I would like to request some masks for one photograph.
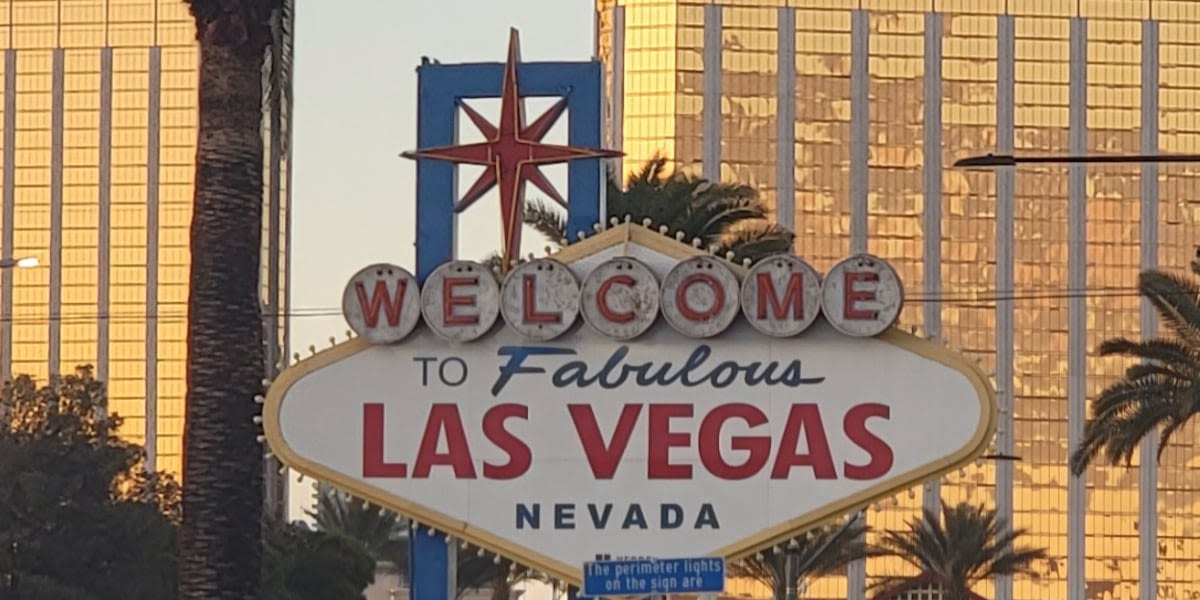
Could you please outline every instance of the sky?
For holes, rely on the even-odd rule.
[[[413,270],[415,163],[398,155],[415,148],[417,113],[416,67],[424,55],[445,62],[504,62],[510,26],[520,30],[523,61],[591,60],[594,46],[593,0],[342,0],[300,3],[296,16],[292,214],[291,301],[292,351],[308,355],[308,347],[328,348],[330,336],[344,341],[347,327],[340,310],[343,287],[356,271],[375,262],[390,262]],[[478,259],[499,246],[498,211],[493,191],[460,217],[460,257]],[[299,485],[293,477],[291,487],[292,518],[299,518],[312,499],[311,479]],[[563,167],[551,167],[546,174],[561,190],[565,189]],[[474,106],[493,121],[496,103],[484,101]],[[545,138],[550,143],[566,142],[561,127]],[[526,232],[524,249],[546,245]],[[527,102],[528,119],[537,117],[539,102]],[[461,141],[472,141],[472,132],[463,130]]]

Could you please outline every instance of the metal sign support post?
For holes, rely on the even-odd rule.
[[[798,542],[792,538],[787,547],[785,572],[786,590],[786,600],[797,600],[798,593],[797,584],[799,565],[800,559]]]
[[[418,67],[418,146],[423,149],[455,145],[460,102],[466,99],[500,97],[505,64],[500,63],[455,65],[432,63]],[[600,148],[603,142],[603,65],[597,61],[583,62],[519,63],[517,70],[522,96],[565,97],[567,101],[568,144],[573,147]],[[454,165],[442,161],[420,160],[417,165],[416,246],[416,278],[422,283],[437,267],[455,258],[456,222],[452,208],[458,200]],[[454,600],[457,595],[455,544],[445,534],[418,525],[411,528],[409,567],[412,600]],[[568,165],[568,226],[572,236],[577,231],[591,231],[592,226],[603,218],[605,168],[601,160],[576,160]]]

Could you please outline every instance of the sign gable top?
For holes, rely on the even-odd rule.
[[[698,256],[709,256],[710,252],[664,235],[643,226],[628,223],[624,223],[601,231],[597,234],[565,247],[553,253],[549,257],[569,266],[581,277],[594,266],[613,257],[622,256],[640,259],[661,279],[676,263]],[[747,272],[746,268],[725,260],[727,265],[740,281]]]

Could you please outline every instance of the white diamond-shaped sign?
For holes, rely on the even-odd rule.
[[[771,337],[740,319],[716,336],[700,339],[680,334],[660,317],[647,332],[628,342],[606,337],[582,322],[549,341],[531,341],[500,322],[484,337],[467,343],[448,342],[423,323],[399,344],[374,346],[359,338],[325,351],[286,370],[270,390],[263,421],[270,446],[289,467],[576,585],[582,564],[598,555],[739,557],[975,459],[989,444],[995,422],[995,394],[975,365],[939,345],[891,329],[876,337],[851,337],[820,318],[797,337]],[[662,279],[681,260],[702,253],[641,228],[624,226],[568,248],[555,257],[581,279],[614,256],[634,257]]]

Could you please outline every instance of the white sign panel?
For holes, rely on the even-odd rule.
[[[519,269],[502,286],[467,263],[455,263],[425,282],[422,322],[400,343],[374,346],[363,338],[335,347],[286,371],[268,395],[264,424],[272,449],[291,467],[567,581],[580,582],[579,566],[599,554],[665,556],[700,555],[735,557],[784,539],[829,517],[850,511],[971,460],[989,444],[994,420],[994,395],[978,370],[939,345],[890,329],[873,338],[814,318],[818,289],[816,271],[792,260],[756,270],[752,288],[771,291],[775,301],[757,300],[737,278],[748,275],[709,258],[680,262],[681,270],[652,273],[643,261],[590,263],[600,277],[554,273],[560,264],[584,264],[578,257]],[[871,305],[873,289],[840,272],[838,284],[855,284],[837,310],[890,312],[891,304]],[[674,303],[685,307],[674,320],[638,313]],[[884,285],[899,286],[882,261],[868,265]],[[510,325],[479,331],[499,310]],[[654,297],[651,279],[661,281],[661,302],[636,300]],[[547,284],[569,288],[561,298],[544,289]],[[894,314],[870,314],[875,323],[889,323]],[[643,332],[615,327],[628,321]],[[613,321],[612,332],[595,322]]]

